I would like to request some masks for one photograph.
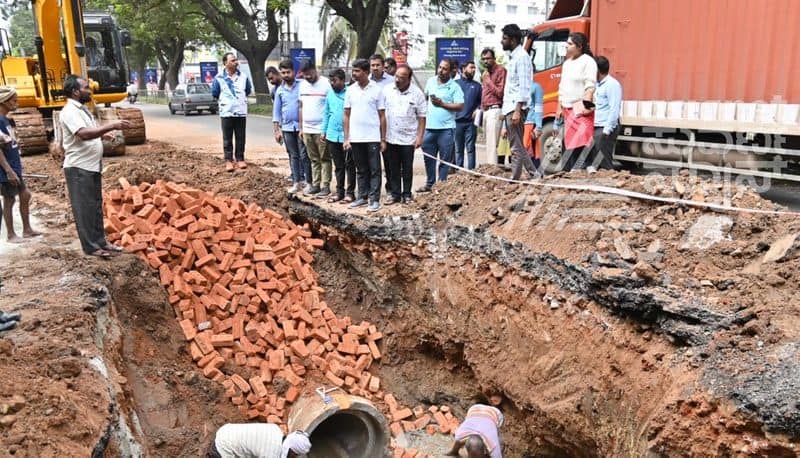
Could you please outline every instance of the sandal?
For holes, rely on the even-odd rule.
[[[349,196],[345,196],[340,202],[340,203],[345,204],[353,202],[355,200],[354,197],[347,195]]]
[[[103,248],[106,250],[110,252],[115,252],[120,253],[125,252],[123,248],[117,245],[113,244],[108,244]]]
[[[229,161],[227,163],[226,161],[225,170],[228,172],[233,172],[234,170],[234,163]]]
[[[237,164],[237,168],[241,170],[247,169],[248,166],[247,165],[245,161],[238,161]]]
[[[344,198],[334,195],[327,199],[328,204],[329,203],[333,203],[338,202],[344,199]]]
[[[98,257],[104,259],[110,259],[113,255],[108,251],[104,249],[98,249],[93,252],[88,254],[89,256],[93,256]]]

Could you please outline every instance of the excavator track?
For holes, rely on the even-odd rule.
[[[47,127],[44,121],[42,114],[35,108],[24,108],[16,111],[11,115],[16,125],[16,133],[18,142],[20,147],[20,151],[23,156],[37,154],[47,152],[49,147]]]
[[[117,108],[118,119],[127,120],[131,123],[131,127],[123,130],[126,145],[135,145],[144,143],[146,140],[146,135],[144,118],[141,110],[137,108]]]

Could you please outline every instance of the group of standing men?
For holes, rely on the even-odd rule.
[[[374,211],[381,209],[382,170],[386,178],[386,205],[411,201],[414,150],[422,148],[427,181],[415,191],[419,193],[430,192],[437,181],[445,181],[451,169],[448,162],[472,170],[476,165],[477,126],[484,122],[487,164],[505,164],[505,156],[497,150],[501,139],[507,139],[513,180],[520,179],[524,169],[532,179],[541,175],[540,154],[536,145],[542,132],[544,91],[534,80],[532,61],[523,46],[524,32],[514,23],[502,28],[502,47],[509,55],[505,68],[497,63],[494,50],[487,48],[480,55],[485,70],[477,82],[474,78],[478,68],[472,60],[459,65],[449,58],[439,61],[435,78],[428,80],[423,93],[412,81],[413,69],[378,55],[352,62],[351,84],[347,85],[345,70],[335,69],[326,76],[320,75],[313,61],[303,61],[297,73],[290,59],[266,71],[273,88],[273,129],[276,142],[285,145],[291,170],[289,194],[300,193]],[[584,165],[609,168],[621,103],[621,88],[608,74],[608,60],[601,57],[595,62],[581,34],[571,34],[567,44],[567,57],[559,90],[559,106],[556,127],[563,125],[565,150],[560,169],[567,170]],[[226,71],[214,81],[213,94],[220,98],[227,169],[243,168],[244,119],[250,80],[239,80],[232,56],[225,55]],[[227,91],[231,92],[231,109],[226,120],[222,106]],[[231,140],[236,137],[235,166]]]
[[[298,81],[291,60],[281,62],[277,70],[281,81],[274,94],[273,125],[276,141],[285,144],[290,162],[292,186],[288,191],[348,204],[352,208],[367,206],[371,212],[381,208],[382,159],[386,172],[388,197],[383,203],[392,204],[412,200],[411,186],[414,149],[422,145],[428,113],[426,97],[411,81],[413,70],[406,65],[388,65],[381,55],[375,55],[368,59],[358,59],[352,63],[352,83],[347,87],[345,71],[341,69],[332,70],[327,78],[319,74],[313,62],[305,61],[301,66],[302,80]],[[276,71],[268,71],[273,84],[277,84]],[[335,175],[336,181],[334,191],[330,186]]]

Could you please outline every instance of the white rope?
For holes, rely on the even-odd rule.
[[[500,181],[546,188],[562,189],[593,192],[627,197],[641,200],[645,200],[704,208],[721,211],[760,214],[800,217],[800,212],[768,210],[738,207],[727,205],[666,197],[652,195],[609,186],[591,185],[550,183],[541,181],[531,181],[517,180],[483,173],[468,169],[442,160],[425,152],[420,149],[423,155],[440,163],[461,171],[477,176]]]

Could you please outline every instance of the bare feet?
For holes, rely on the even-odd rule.
[[[240,169],[246,169],[247,167],[247,166],[246,162],[242,161],[238,161],[237,164],[237,168]]]
[[[7,241],[10,243],[20,243],[24,241],[24,239],[23,238],[18,236],[15,234],[10,234],[8,237]]]
[[[234,163],[231,161],[227,161],[226,163],[225,170],[228,172],[233,172],[235,167],[234,168]]]
[[[26,238],[30,238],[37,237],[43,235],[43,233],[32,229],[27,230],[23,231],[23,237]]]

